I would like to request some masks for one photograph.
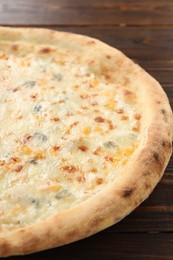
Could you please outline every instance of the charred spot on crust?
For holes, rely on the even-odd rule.
[[[161,113],[164,115],[166,115],[166,113],[165,109],[161,109]]]
[[[165,109],[161,109],[161,112],[163,116],[165,121],[167,121],[167,114]]]
[[[166,142],[164,141],[162,141],[162,146],[165,147],[166,146]]]
[[[108,59],[111,59],[111,56],[110,55],[106,55],[107,60]]]
[[[151,185],[147,183],[145,183],[145,187],[146,189],[150,189],[151,187]]]
[[[123,190],[122,197],[125,198],[131,196],[132,192],[133,194],[133,189],[131,188],[127,188]]]
[[[162,162],[161,158],[157,152],[153,152],[153,157],[155,161],[158,165],[162,166]]]
[[[95,44],[97,43],[93,40],[91,40],[86,43],[89,45]]]
[[[167,148],[171,148],[172,144],[171,146],[171,142],[163,140],[161,144],[162,144],[162,147]]]
[[[153,154],[153,158],[154,158],[156,162],[160,162],[160,160],[159,156],[157,152],[154,152]]]

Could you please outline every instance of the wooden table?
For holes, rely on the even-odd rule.
[[[169,98],[173,106],[173,0],[144,0],[140,1],[126,0],[52,0],[0,0],[0,25],[21,26],[44,27],[73,32],[92,36],[102,40],[111,45],[118,48],[142,66],[161,83]],[[20,259],[32,259],[36,257],[40,259],[93,259],[142,260],[173,259],[173,162],[170,162],[160,183],[147,201],[146,201],[128,217],[116,225],[91,237],[75,243],[66,246],[19,258]]]

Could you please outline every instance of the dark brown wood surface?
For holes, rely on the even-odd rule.
[[[140,1],[128,0],[33,0],[0,0],[0,25],[9,26],[27,26],[52,28],[56,30],[63,30],[82,34],[95,37],[121,50],[127,55],[143,67],[161,83],[169,98],[172,108],[173,106],[173,0],[144,0]],[[19,258],[20,259],[31,259],[35,258],[40,259],[93,259],[142,260],[173,259],[173,160],[171,159],[163,178],[149,198],[131,214],[119,223],[89,238],[58,248]],[[17,259],[18,257],[14,257],[11,259]]]

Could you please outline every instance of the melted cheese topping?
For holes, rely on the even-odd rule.
[[[64,63],[51,58],[35,58],[31,54],[21,57],[1,53],[0,66],[0,86],[1,90],[0,97],[0,120],[1,124],[0,135],[0,221],[1,227],[10,229],[31,224],[46,218],[56,212],[72,207],[100,191],[108,183],[113,181],[132,155],[138,145],[141,115],[137,108],[135,95],[128,100],[121,90],[121,86],[113,84],[106,84],[91,71],[89,66],[75,64],[67,59]]]

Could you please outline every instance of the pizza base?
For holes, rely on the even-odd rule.
[[[141,130],[141,138],[139,146],[132,156],[122,172],[117,176],[116,180],[109,184],[101,191],[75,207],[58,213],[51,216],[45,220],[27,227],[18,229],[4,233],[0,237],[0,255],[5,256],[22,254],[26,254],[70,243],[77,240],[87,237],[112,225],[118,222],[126,216],[147,198],[161,178],[170,158],[171,153],[172,131],[172,112],[167,98],[159,83],[155,80],[140,67],[118,50],[111,47],[95,39],[80,35],[41,29],[20,28],[16,29],[6,28],[0,28],[0,41],[8,41],[16,46],[18,42],[26,42],[39,45],[45,45],[65,49],[73,50],[74,53],[80,53],[84,62],[89,57],[95,57],[95,62],[91,65],[93,70],[98,76],[104,73],[107,77],[108,83],[113,81],[121,74],[122,80],[127,77],[139,87],[137,91],[140,98],[140,107],[143,114]],[[128,88],[128,82],[126,83]]]

